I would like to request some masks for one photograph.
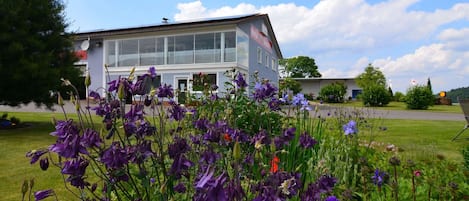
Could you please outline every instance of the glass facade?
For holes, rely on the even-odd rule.
[[[105,62],[110,67],[120,67],[141,66],[175,64],[215,63],[228,62],[236,62],[236,31],[220,32],[182,35],[173,36],[118,40],[106,41],[105,50]]]

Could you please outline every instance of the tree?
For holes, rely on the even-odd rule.
[[[299,57],[295,57],[287,59],[280,60],[279,64],[285,66],[285,70],[288,76],[294,78],[316,77],[321,77],[322,75],[318,72],[318,67],[315,63],[315,59],[305,56],[297,56]]]
[[[63,13],[64,5],[58,0],[0,0],[0,27],[2,27],[0,34],[0,71],[2,74],[2,80],[0,83],[0,105],[16,105],[33,101],[38,105],[44,104],[50,108],[56,99],[50,96],[50,92],[59,90],[61,88],[61,78],[69,79],[72,83],[76,83],[80,82],[80,70],[72,66],[76,59],[74,52],[70,33],[65,32],[68,25],[65,21]]]
[[[379,69],[372,66],[372,64],[367,64],[369,65],[365,68],[365,72],[357,76],[355,80],[356,80],[357,85],[362,88],[364,88],[368,86],[376,84],[381,86],[385,87],[386,83],[386,79],[384,75]]]
[[[433,95],[433,92],[431,82],[429,77],[427,80],[427,87],[430,91],[430,93],[431,91]]]
[[[372,64],[370,64],[365,68],[365,72],[364,72],[356,77],[356,81],[357,85],[363,89],[363,93],[361,95],[364,105],[369,106],[384,106],[388,104],[391,99],[392,93],[391,89],[386,89],[386,79],[383,73],[379,69],[372,66]]]

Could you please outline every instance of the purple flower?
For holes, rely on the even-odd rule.
[[[246,195],[241,185],[241,184],[240,180],[234,179],[230,181],[225,189],[225,193],[229,200],[243,200],[246,196]]]
[[[194,166],[194,163],[186,158],[184,155],[180,155],[174,159],[170,169],[169,174],[173,176],[177,179],[180,179],[182,175],[187,176],[188,176],[188,172],[187,171],[190,167]]]
[[[207,119],[203,118],[199,119],[195,121],[194,120],[194,124],[193,122],[195,128],[200,129],[198,130],[206,131],[209,125],[209,121]]]
[[[184,184],[183,183],[179,183],[175,186],[173,187],[175,188],[173,188],[175,192],[181,193],[185,193],[186,192],[186,188]]]
[[[304,148],[310,148],[314,146],[316,143],[317,145],[317,141],[312,138],[307,132],[305,132],[301,135],[300,136],[299,140],[300,142],[300,146]]]
[[[302,186],[300,178],[302,176],[298,173],[294,173],[282,172],[280,171],[270,175],[263,181],[258,184],[253,186],[252,191],[257,192],[257,196],[254,200],[258,201],[279,200],[286,200],[293,197],[297,195]]]
[[[65,162],[61,172],[65,174],[71,175],[65,180],[68,181],[73,186],[83,189],[88,183],[84,181],[84,177],[86,169],[89,164],[89,162],[80,157],[79,158],[73,159]]]
[[[237,75],[235,80],[234,81],[236,84],[238,88],[240,88],[245,89],[243,88],[247,87],[247,84],[242,74],[239,72]]]
[[[48,152],[48,150],[34,150],[30,151],[26,153],[26,157],[30,157],[31,159],[30,164],[33,164],[39,160],[41,156]]]
[[[206,170],[205,174],[203,175],[197,180],[195,185],[196,189],[196,193],[193,200],[198,201],[208,200],[213,201],[224,201],[228,200],[225,190],[223,187],[227,179],[227,176],[223,173],[217,177],[214,177],[214,170],[208,167]]]
[[[148,72],[150,76],[152,79],[156,78],[157,74],[156,76],[156,71],[155,66],[154,68],[153,66],[149,68]]]
[[[186,139],[185,138],[175,137],[172,144],[168,145],[168,153],[170,158],[175,159],[181,155],[191,150],[191,148]]]
[[[161,98],[170,98],[174,97],[173,90],[171,85],[167,85],[166,83],[162,85],[161,84],[157,91],[157,96]]]
[[[150,91],[151,85],[151,81],[148,74],[143,74],[145,75],[139,76],[138,75],[137,80],[135,84],[129,86],[133,95],[144,95]]]
[[[84,147],[100,147],[100,146],[103,141],[100,136],[98,132],[92,129],[88,128],[84,131],[83,136],[81,142]]]
[[[279,111],[281,109],[280,106],[282,102],[279,99],[273,98],[269,101],[268,105],[269,107],[272,111]]]
[[[68,133],[62,137],[58,138],[55,144],[51,145],[49,148],[50,151],[55,152],[59,155],[66,158],[76,158],[78,157],[80,153],[88,155],[89,154],[85,147],[82,144],[80,135],[77,133]]]
[[[383,171],[381,171],[377,168],[375,171],[374,175],[371,177],[373,184],[374,184],[379,187],[381,187],[385,181],[386,176],[387,178],[387,173]]]
[[[111,81],[107,83],[109,85],[108,92],[110,92],[117,91],[117,90],[119,86],[120,76],[118,79],[114,80]]]
[[[101,159],[100,159],[103,164],[105,164],[108,169],[118,169],[122,167],[126,164],[128,163],[128,155],[125,149],[121,148],[120,144],[117,142],[113,142],[111,146],[107,149],[102,152]]]
[[[96,91],[92,91],[89,93],[89,97],[91,97],[96,100],[100,100],[101,98],[99,94],[99,93],[96,92]]]
[[[200,158],[199,163],[203,163],[203,162],[208,165],[213,164],[221,157],[220,154],[215,153],[213,150],[214,149],[209,148],[209,149],[204,151],[201,155]]]
[[[144,141],[134,146],[128,147],[127,148],[127,152],[129,156],[129,161],[131,161],[133,163],[141,164],[148,158],[154,155],[154,153],[151,148],[151,141],[147,140],[144,140]]]
[[[305,100],[304,94],[300,93],[296,94],[293,98],[292,103],[292,105],[299,106],[303,103],[301,102]]]
[[[171,105],[173,106],[169,109],[170,118],[176,120],[176,121],[180,121],[184,119],[186,111],[186,109],[182,107],[178,104],[175,104],[177,103],[171,101]]]
[[[325,201],[339,201],[339,199],[334,196],[330,196],[326,198]]]
[[[277,88],[268,82],[266,82],[262,84],[260,83],[256,83],[254,89],[253,97],[255,100],[260,102],[261,101],[270,98],[272,98],[275,94],[276,96]]]
[[[329,193],[333,190],[332,189],[337,181],[337,179],[331,176],[327,175],[323,175],[314,183],[309,184],[307,190],[302,193],[301,196],[301,200],[306,201],[317,201],[321,200],[321,194],[324,193]]]
[[[49,190],[44,190],[35,192],[34,195],[36,201],[39,201],[44,199],[53,195],[55,195],[54,191],[51,189],[47,189]]]
[[[351,120],[350,122],[344,125],[343,126],[343,130],[346,136],[347,135],[356,134],[358,131],[357,126],[355,121]]]

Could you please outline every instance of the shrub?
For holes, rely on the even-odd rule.
[[[408,89],[406,97],[406,102],[408,110],[409,109],[428,109],[428,107],[434,104],[434,96],[427,86],[419,85],[412,87]]]
[[[365,106],[383,106],[387,105],[390,101],[391,99],[391,95],[390,95],[388,90],[383,86],[379,85],[371,85],[371,86],[364,88],[361,97]]]
[[[326,86],[320,89],[319,96],[323,101],[330,103],[340,103],[344,102],[344,96],[346,92],[347,87],[342,83],[333,83],[331,84]]]
[[[280,92],[284,92],[284,93],[290,90],[295,94],[296,94],[302,91],[301,84],[299,82],[291,78],[285,78],[284,80],[280,81],[279,85],[280,89]]]

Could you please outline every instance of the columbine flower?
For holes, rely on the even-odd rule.
[[[325,201],[339,201],[339,199],[334,196],[330,196],[326,198]]]
[[[88,128],[84,131],[83,135],[82,140],[81,142],[84,147],[100,147],[100,146],[103,141],[100,136],[98,132],[92,129]]]
[[[149,74],[152,79],[156,78],[156,71],[155,67],[150,67],[148,71]]]
[[[39,160],[41,156],[48,152],[48,150],[33,150],[31,151],[30,151],[26,153],[26,157],[30,157],[31,159],[30,164],[34,164],[35,163]]]
[[[309,184],[307,190],[303,192],[301,196],[301,200],[306,201],[314,201],[321,200],[321,194],[325,193],[329,193],[333,190],[332,189],[337,181],[337,179],[331,176],[325,175],[323,176],[322,176],[314,183]]]
[[[49,163],[48,158],[44,158],[40,160],[40,165],[41,169],[45,171],[46,170],[48,169],[49,165]]]
[[[247,86],[247,84],[242,74],[239,72],[237,75],[235,80],[233,81],[236,83],[237,87],[242,88],[248,87]]]
[[[114,142],[108,149],[104,150],[101,156],[101,162],[105,164],[107,168],[114,169],[118,169],[122,167],[126,164],[128,163],[128,158],[126,150],[122,148],[118,142]]]
[[[39,201],[51,196],[54,195],[54,191],[51,189],[47,189],[49,190],[44,190],[35,192],[34,195],[36,201]]]
[[[317,145],[317,141],[312,138],[307,132],[305,132],[301,135],[300,136],[299,140],[300,142],[300,146],[304,148],[310,148],[314,146],[316,143]]]
[[[82,189],[89,183],[85,182],[84,177],[86,169],[89,164],[89,162],[80,157],[79,158],[73,159],[65,162],[61,172],[65,174],[71,175],[65,180],[69,182],[70,182],[71,185]]]
[[[162,85],[158,88],[157,96],[160,98],[170,98],[174,97],[173,90],[171,85],[164,84]]]
[[[176,121],[180,121],[185,118],[186,109],[182,107],[178,104],[174,103],[176,102],[171,101],[172,108],[171,106],[170,110],[169,108],[170,118],[176,120]]]
[[[343,126],[343,130],[346,136],[347,135],[356,134],[358,131],[357,126],[355,121],[351,120],[350,122],[344,125]]]
[[[259,83],[256,83],[254,88],[255,90],[253,94],[253,98],[258,101],[260,101],[264,100],[268,98],[272,98],[275,94],[276,95],[277,88],[271,84],[268,81],[262,84],[258,82]]]
[[[186,188],[184,184],[183,183],[179,183],[175,186],[174,187],[174,191],[180,193],[184,193],[186,192]]]

